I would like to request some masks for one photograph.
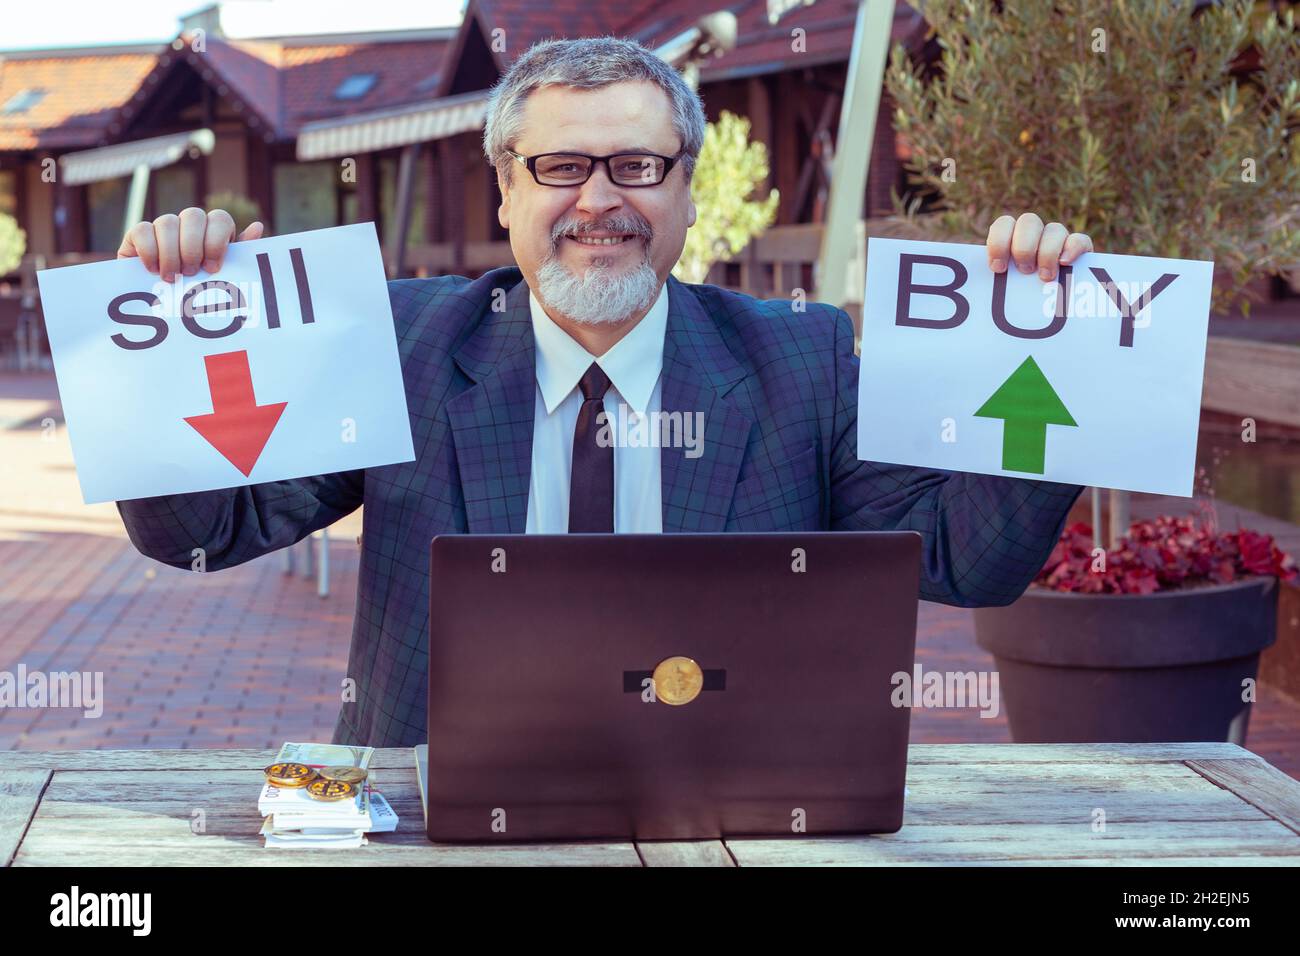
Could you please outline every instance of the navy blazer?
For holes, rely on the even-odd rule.
[[[347,676],[356,680],[356,700],[342,704],[335,742],[401,747],[426,741],[429,544],[439,533],[525,532],[535,397],[535,350],[526,284],[517,268],[497,269],[475,280],[454,276],[389,282],[416,459],[412,462],[243,487],[117,502],[131,541],[142,553],[177,568],[190,568],[192,548],[204,548],[208,572],[230,567],[292,544],[365,504],[357,603]],[[858,364],[850,319],[842,311],[815,302],[796,312],[788,300],[764,301],[709,285],[683,284],[670,277],[662,385],[663,412],[703,413],[702,455],[673,446],[661,449],[663,531],[915,530],[923,537],[920,598],[960,606],[1004,605],[1014,601],[1043,566],[1081,489],[1076,485],[859,461],[857,454]]]

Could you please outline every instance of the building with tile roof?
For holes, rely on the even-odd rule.
[[[854,29],[857,0],[673,0],[606,6],[579,0],[469,0],[459,26],[409,31],[253,38],[225,36],[218,3],[183,18],[178,36],[169,44],[0,52],[0,210],[14,214],[27,234],[29,287],[31,268],[112,256],[127,224],[232,194],[252,201],[271,232],[280,234],[358,221],[375,221],[392,274],[473,273],[511,262],[507,237],[495,218],[499,194],[479,145],[486,92],[518,55],[539,39],[613,34],[633,38],[662,53],[709,14],[729,10],[736,18],[735,46],[714,52],[693,67],[710,121],[726,110],[749,117],[753,137],[769,146],[770,183],[781,192],[777,226],[794,227],[823,221],[830,165]],[[871,175],[863,202],[864,216],[890,211],[890,189],[902,185],[899,150],[884,107],[874,135]],[[926,24],[911,7],[897,4],[891,38],[918,53],[926,45]],[[812,284],[807,251],[784,277],[784,287]],[[11,279],[9,299],[0,286],[0,331],[19,294]],[[783,288],[781,266],[768,264],[768,287]]]
[[[656,47],[691,27],[712,4],[680,0],[607,8],[578,0],[560,0],[542,5],[516,0],[470,0],[459,29],[365,35],[231,39],[206,30],[187,30],[162,49],[140,46],[0,53],[0,201],[18,210],[33,251],[50,254],[107,251],[104,241],[126,185],[97,179],[62,190],[42,189],[41,170],[80,151],[211,126],[216,138],[212,155],[177,160],[170,183],[150,190],[144,214],[159,214],[178,196],[199,204],[211,192],[236,191],[256,200],[273,228],[280,232],[329,205],[316,196],[316,211],[291,209],[305,202],[289,181],[311,175],[281,172],[278,166],[300,159],[294,147],[304,127],[356,123],[405,106],[431,105],[454,95],[485,91],[530,44],[550,37],[618,34]],[[752,116],[757,137],[769,140],[777,186],[786,180],[780,222],[816,219],[809,190],[798,189],[813,138],[835,125],[818,123],[827,99],[839,96],[852,39],[856,0],[829,0],[793,6],[773,23],[771,0],[744,0],[731,6],[738,24],[736,47],[702,65],[699,80],[711,118],[724,108]],[[391,186],[372,176],[373,196],[336,196],[340,217],[357,208],[376,214]],[[918,45],[925,26],[911,8],[900,4],[895,38]],[[421,172],[436,191],[443,178],[428,168],[436,151],[427,149]],[[473,238],[497,238],[488,223],[465,222]],[[431,202],[415,232],[438,224]],[[390,168],[384,147],[370,152],[369,161]],[[790,129],[792,136],[773,136],[773,129]]]

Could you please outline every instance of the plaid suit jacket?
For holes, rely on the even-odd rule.
[[[535,353],[526,283],[514,268],[495,270],[474,281],[457,276],[389,282],[415,451],[414,462],[221,490],[117,502],[131,541],[142,553],[174,567],[189,568],[193,547],[205,548],[207,570],[219,571],[292,544],[365,504],[360,571],[348,676],[356,679],[356,701],[342,704],[335,742],[389,746],[411,745],[426,740],[429,543],[437,533],[524,533],[530,477],[535,385]],[[788,301],[762,301],[707,285],[687,285],[670,278],[662,393],[663,411],[704,412],[703,454],[691,459],[681,447],[662,449],[662,507],[664,532],[844,530],[916,530],[923,538],[920,598],[959,606],[1004,605],[1017,598],[1043,565],[1080,490],[1079,486],[859,461],[856,450],[858,375],[851,322],[842,311],[816,303],[795,314]]]

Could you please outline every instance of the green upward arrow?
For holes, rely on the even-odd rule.
[[[1030,355],[976,412],[974,416],[1004,420],[1002,468],[1006,470],[1043,474],[1044,460],[1047,424],[1078,427],[1076,422]]]

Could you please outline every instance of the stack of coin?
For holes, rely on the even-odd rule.
[[[288,762],[278,762],[263,769],[269,784],[278,788],[295,789],[304,788],[308,796],[321,801],[332,802],[355,796],[359,788],[368,777],[368,770],[353,766],[331,766],[316,770],[302,763]]]
[[[317,772],[303,763],[283,762],[277,762],[263,769],[268,783],[275,787],[292,789],[304,787],[317,778]]]

